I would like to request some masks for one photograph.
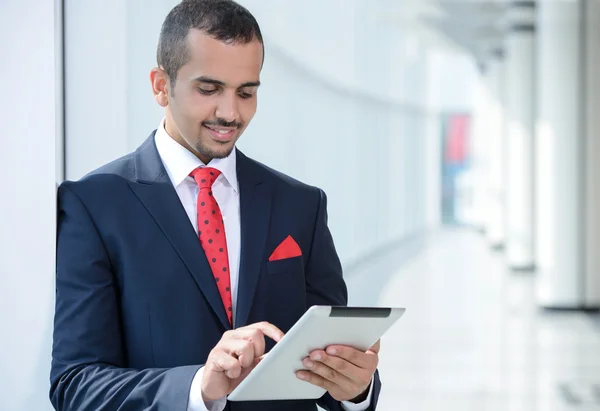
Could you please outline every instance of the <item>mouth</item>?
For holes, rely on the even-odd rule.
[[[214,140],[221,142],[228,142],[232,140],[237,128],[216,127],[211,127],[203,125],[209,132]]]

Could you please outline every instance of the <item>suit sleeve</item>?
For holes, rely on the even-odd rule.
[[[348,301],[347,287],[343,278],[342,266],[334,244],[332,235],[328,227],[327,202],[327,197],[323,190],[319,190],[319,199],[312,244],[306,267],[307,297],[307,308],[316,305],[337,305],[346,306]],[[341,403],[334,400],[327,392],[318,402],[319,406],[330,411],[343,411]],[[376,372],[373,381],[372,400],[368,410],[375,410],[381,387],[378,371]]]
[[[192,379],[201,366],[188,366],[165,369],[149,369],[139,370],[126,368],[120,320],[118,296],[109,257],[101,238],[86,207],[72,189],[64,184],[59,188],[58,199],[56,281],[56,300],[52,354],[50,400],[57,411],[112,411],[145,410],[150,411],[169,410],[186,411]]]

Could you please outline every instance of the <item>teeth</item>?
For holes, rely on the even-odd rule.
[[[219,130],[212,128],[208,127],[213,131],[223,135],[227,134],[231,132],[231,130]]]

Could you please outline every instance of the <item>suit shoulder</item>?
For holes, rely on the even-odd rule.
[[[256,160],[250,158],[246,158],[250,161],[259,169],[261,173],[278,186],[285,189],[288,188],[296,191],[318,193],[322,192],[321,188],[301,181],[282,172],[266,165]]]
[[[90,191],[101,192],[105,190],[109,190],[117,185],[135,178],[134,159],[133,153],[129,153],[102,166],[90,172],[77,181],[66,181],[61,184],[61,187],[66,187],[81,194]]]
[[[83,177],[81,180],[86,180],[91,178],[95,176],[108,175],[113,175],[122,177],[130,179],[134,177],[134,158],[133,153],[129,153],[123,156],[108,163],[92,171]]]

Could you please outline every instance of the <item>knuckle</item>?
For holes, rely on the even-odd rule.
[[[335,379],[337,374],[336,371],[330,368],[326,371],[326,376],[329,381],[330,379],[330,381]]]
[[[254,351],[254,345],[252,341],[251,341],[245,340],[247,341],[244,341],[242,348],[243,351]]]
[[[231,347],[230,354],[235,358],[239,358],[243,353],[245,349],[246,343],[245,341],[240,341],[235,344],[235,345]]]
[[[210,363],[217,364],[221,355],[221,351],[217,349],[213,349],[209,354],[208,358],[207,359],[207,363]]]
[[[222,368],[222,361],[220,357],[217,353],[212,353],[207,360],[207,364],[210,364],[212,367],[217,369]]]

